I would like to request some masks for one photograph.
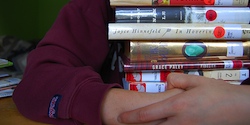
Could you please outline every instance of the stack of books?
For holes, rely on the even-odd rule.
[[[21,80],[20,78],[12,77],[13,76],[6,72],[0,72],[0,98],[12,96],[13,93],[15,88],[19,83]],[[12,66],[13,64],[12,62],[5,59],[1,59],[0,57],[0,70],[4,70],[2,69]]]
[[[249,0],[201,0],[197,1],[183,0],[182,1],[176,0],[110,0],[111,5],[115,11],[115,22],[109,23],[109,40],[128,40],[125,44],[125,54],[126,58],[123,59],[126,85],[125,86],[126,89],[144,92],[164,92],[167,84],[166,79],[169,73],[174,72],[198,75],[206,77],[224,80],[232,84],[239,84],[249,76],[250,58],[250,15]]]

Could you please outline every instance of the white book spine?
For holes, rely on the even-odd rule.
[[[8,90],[4,90],[0,91],[0,98],[12,96],[14,91],[14,89],[6,89]]]
[[[1,79],[0,82],[0,87],[4,87],[12,85],[16,85],[20,83],[19,82],[22,80],[19,78],[9,77],[7,78]]]
[[[250,8],[248,7],[186,7],[187,16],[186,19],[190,19],[191,24],[192,23],[235,23],[240,22],[245,24],[249,24],[250,20]],[[187,23],[189,20],[186,20]],[[190,18],[187,18],[188,17]]]
[[[167,91],[166,90],[167,83],[161,82],[130,82],[129,85],[129,90],[131,90],[141,92],[156,93]]]
[[[185,24],[163,23],[149,23],[151,24],[145,23],[109,23],[109,32],[108,34],[109,40],[173,40],[171,39],[180,40],[198,40],[202,39],[219,40],[245,40],[250,39],[250,25],[248,24],[206,24],[208,25],[200,24]]]
[[[219,79],[227,81],[242,81],[248,78],[249,76],[249,69],[246,69],[242,68],[244,69],[234,70],[212,70],[206,71],[197,70],[179,71],[179,73],[183,73],[187,74],[194,75],[202,76],[210,78]],[[127,72],[125,73],[125,77],[127,81],[140,82],[146,81],[151,82],[166,82],[168,74],[172,72],[178,72],[176,71],[163,71],[163,72],[156,70],[152,70],[146,71],[148,70],[142,70],[144,71],[136,72]]]

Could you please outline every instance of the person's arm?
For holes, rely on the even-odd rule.
[[[120,125],[122,124],[118,122],[118,118],[119,114],[123,112],[132,110],[149,105],[155,103],[162,101],[170,97],[180,93],[184,91],[180,89],[173,89],[165,92],[159,93],[152,93],[140,92],[134,91],[124,90],[113,88],[106,95],[103,102],[101,116],[102,114],[102,119],[104,124],[109,125]],[[162,122],[162,120],[154,120],[150,121],[146,122],[148,123],[141,122],[143,123],[138,122],[137,124],[146,125],[154,125],[158,123]]]
[[[27,66],[21,82],[14,92],[13,99],[19,111],[25,116],[33,120],[54,124],[64,124],[66,125],[82,123],[86,123],[90,125],[97,125],[102,123],[100,113],[102,101],[106,93],[109,89],[114,87],[121,88],[120,84],[104,84],[99,73],[108,52],[107,30],[108,14],[108,1],[104,0],[72,0],[61,10],[55,22],[51,28],[40,42],[35,50],[34,50],[28,55]]]
[[[19,111],[25,116],[33,120],[53,124],[67,125],[76,124],[81,124],[85,123],[89,125],[99,125],[104,124],[117,123],[117,117],[119,113],[130,110],[156,102],[165,99],[170,96],[182,92],[182,90],[175,90],[160,94],[150,94],[134,92],[121,89],[122,87],[116,83],[105,84],[100,74],[102,66],[109,50],[107,36],[108,12],[108,1],[102,0],[71,0],[60,12],[55,22],[51,28],[40,42],[35,50],[34,50],[28,55],[27,66],[21,82],[14,92],[13,99]]]
[[[237,125],[235,124],[245,125],[250,124],[250,118],[249,120],[250,112],[249,106],[250,104],[250,86],[244,85],[232,85],[220,80],[211,79],[200,76],[181,74],[177,74],[173,73],[168,76],[168,85],[169,89],[176,88],[180,88],[186,90],[184,92],[174,96],[161,102],[156,103],[142,108],[127,112],[121,114],[118,119],[122,123],[137,123],[146,122],[159,119],[165,120],[160,124],[169,125],[192,125],[196,124],[221,125]]]

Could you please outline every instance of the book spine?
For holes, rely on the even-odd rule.
[[[3,68],[13,66],[13,62],[8,61],[6,64],[0,64],[0,68]]]
[[[187,72],[187,74],[191,74],[202,73],[204,74],[200,74],[203,76],[216,79],[228,80],[229,81],[237,80],[242,81],[248,78],[249,76],[249,69],[241,69],[239,70],[214,70],[210,71],[194,72]]]
[[[9,61],[5,59],[1,59],[0,57],[0,65],[3,65],[8,64]]]
[[[183,73],[187,74],[194,75],[202,76],[210,78],[219,79],[227,81],[242,81],[248,78],[249,76],[249,69],[241,69],[237,70],[212,70],[208,71],[198,70],[190,70],[180,71],[176,73]],[[125,78],[127,81],[138,82],[148,81],[149,82],[166,82],[167,78],[168,75],[172,72],[177,72],[175,71],[161,71],[157,70],[151,71],[142,70],[144,71],[136,72],[125,72]]]
[[[0,73],[0,80],[8,77],[11,77],[11,75],[7,73]]]
[[[108,39],[111,40],[173,40],[171,39],[180,40],[198,40],[202,39],[219,40],[249,40],[250,38],[250,25],[248,24],[206,24],[206,25],[198,23],[199,24],[189,23],[135,23],[109,23],[108,26],[109,29],[108,34]]]
[[[250,8],[248,7],[116,7],[115,9],[115,13],[116,23],[232,23],[249,24],[250,20]]]
[[[0,88],[8,86],[15,85],[20,84],[18,83],[22,80],[19,78],[10,77],[2,79],[0,81]]]
[[[158,70],[162,71],[171,70],[179,70],[198,69],[206,70],[219,69],[237,69],[246,68],[250,68],[250,60],[222,60],[220,61],[202,61],[176,62],[153,62],[145,63],[147,62],[137,63],[132,63],[124,64],[124,72],[130,72],[144,70]]]
[[[9,97],[13,95],[14,89],[8,89],[0,91],[0,98],[7,97]]]
[[[141,92],[156,93],[162,92],[166,91],[166,86],[168,85],[164,82],[128,82],[129,86],[128,89],[131,90]]]
[[[190,18],[190,22],[193,23],[215,23],[240,24],[249,24],[250,20],[250,8],[248,7],[190,7],[192,8],[188,18]]]
[[[13,63],[5,59],[0,58],[0,68],[8,67],[13,65]]]
[[[12,86],[1,87],[0,90],[1,91],[9,89],[14,89],[18,86],[16,85],[10,85]]]
[[[166,82],[166,79],[169,73],[171,73],[171,71],[163,71],[165,72],[157,70],[151,71],[143,70],[139,72],[125,72],[125,77],[127,81],[137,82],[148,81],[153,82],[151,81],[157,82],[159,81]]]
[[[116,22],[119,23],[185,23],[187,22],[186,11],[186,7],[164,7],[166,8],[161,7],[155,8],[157,7],[150,7],[144,8],[146,7],[141,7],[127,8],[121,7],[119,8],[115,8],[115,14]]]
[[[127,91],[128,90],[130,90],[140,92],[154,93],[165,92],[167,89],[166,90],[167,86],[167,82],[131,82],[131,81],[127,83],[128,85]],[[241,82],[243,81],[224,81],[226,82],[233,85],[241,85]]]
[[[194,6],[192,5],[201,6],[248,6],[249,2],[249,0],[110,0],[110,5],[113,6]]]
[[[172,58],[185,57],[186,59],[193,60],[198,60],[198,59],[210,56],[217,56],[236,57],[249,56],[250,48],[250,41],[231,41],[227,42],[223,41],[210,41],[212,42],[204,41],[191,41],[181,42],[175,41],[177,42],[165,41],[152,41],[154,42],[146,41],[130,41],[130,60],[134,61],[137,60],[155,60]]]

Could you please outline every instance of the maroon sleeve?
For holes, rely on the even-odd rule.
[[[33,120],[53,124],[68,125],[86,123],[89,125],[96,125],[101,124],[100,109],[103,98],[106,92],[113,87],[122,87],[118,84],[104,84],[100,74],[101,68],[109,49],[107,37],[107,29],[109,3],[105,0],[71,0],[68,4],[63,7],[58,16],[55,22],[51,28],[40,42],[35,50],[34,50],[28,55],[27,66],[21,82],[14,92],[13,99],[19,111],[25,116]]]

